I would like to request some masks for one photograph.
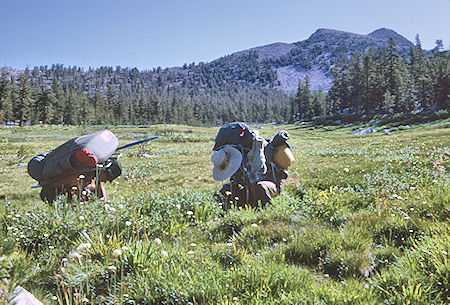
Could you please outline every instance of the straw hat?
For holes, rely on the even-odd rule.
[[[232,176],[239,168],[241,164],[242,160],[242,155],[239,150],[230,145],[224,145],[221,149],[217,151],[212,155],[211,160],[214,164],[213,171],[213,176],[215,180],[220,181],[224,180]]]
[[[278,165],[280,167],[285,170],[290,167],[295,160],[293,155],[288,145],[284,144],[279,146],[275,147],[273,155],[273,159],[274,163]]]

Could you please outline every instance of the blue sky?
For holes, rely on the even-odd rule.
[[[443,39],[445,49],[449,49],[450,37],[450,0],[382,0],[374,1],[352,0],[314,0],[308,1],[296,0],[127,0],[0,0],[0,65],[22,69],[28,67],[58,63],[68,66],[90,67],[109,66],[136,67],[141,70],[163,67],[181,66],[185,63],[207,62],[234,52],[275,42],[294,42],[306,39],[319,28],[329,28],[363,34],[367,34],[381,27],[386,27],[394,30],[413,42],[418,33],[424,49],[433,49],[436,39]]]

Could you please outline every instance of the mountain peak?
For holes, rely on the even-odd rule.
[[[356,34],[339,30],[323,28],[319,28],[321,29],[317,29],[309,38],[310,39],[315,39],[324,37],[332,35],[333,36],[340,36],[357,35],[359,34]]]
[[[379,39],[388,40],[392,37],[398,44],[410,46],[414,44],[407,39],[393,30],[388,28],[380,28],[376,30],[367,35],[371,37]]]

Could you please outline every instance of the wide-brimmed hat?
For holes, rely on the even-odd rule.
[[[215,180],[220,181],[224,180],[232,176],[239,168],[241,164],[242,160],[242,155],[239,150],[234,147],[230,145],[225,145],[217,151],[212,155],[211,160],[214,164],[213,171],[213,176]]]

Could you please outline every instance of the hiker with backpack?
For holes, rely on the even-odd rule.
[[[223,181],[230,178],[230,182],[223,185],[220,192],[225,198],[225,210],[231,205],[241,206],[248,205],[255,207],[260,204],[263,206],[281,193],[282,189],[282,181],[288,177],[287,170],[294,160],[289,144],[287,142],[289,135],[286,131],[281,131],[270,139],[265,139],[259,136],[258,132],[252,130],[246,123],[238,122],[233,122],[221,127],[215,139],[214,153],[211,158],[214,164],[213,173],[214,180]]]
[[[121,174],[122,170],[121,166],[118,160],[112,157],[118,146],[118,139],[110,130],[103,130],[90,134],[81,136],[70,140],[55,149],[38,155],[31,159],[28,165],[28,172],[30,176],[37,180],[42,188],[40,195],[41,199],[46,202],[53,202],[59,195],[64,194],[68,195],[68,200],[71,201],[74,195],[78,197],[80,201],[90,200],[93,194],[102,199],[106,202],[106,194],[104,189],[103,182],[109,181],[110,182]]]

